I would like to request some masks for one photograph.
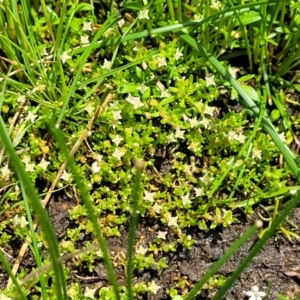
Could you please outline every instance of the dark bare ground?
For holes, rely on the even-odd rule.
[[[227,228],[219,228],[205,232],[193,227],[186,232],[197,242],[190,251],[178,245],[177,252],[161,253],[154,258],[158,261],[162,256],[166,257],[168,265],[167,269],[158,270],[154,268],[135,272],[134,277],[135,282],[147,282],[154,280],[157,285],[161,287],[155,295],[146,294],[136,299],[171,299],[166,293],[167,288],[175,286],[178,281],[184,280],[186,284],[185,291],[189,290],[224,252],[244,233],[255,220],[255,214],[248,220],[241,214],[236,214],[237,222]],[[280,293],[292,298],[300,291],[300,242],[295,239],[291,242],[279,234],[271,239],[261,252],[251,263],[227,294],[226,299],[234,300],[247,298],[242,292],[251,290],[252,285],[258,285],[261,290],[266,291],[270,288],[270,299],[277,299],[276,294]],[[66,265],[70,270],[70,277],[69,282],[75,281],[80,282],[82,286],[99,287],[108,285],[107,275],[101,259],[95,262],[94,272],[90,272],[82,264],[76,267],[73,260],[66,261]],[[107,242],[113,258],[120,286],[125,283],[124,268],[120,262],[125,259],[127,240],[128,235],[124,227],[120,227],[121,237],[109,238]],[[49,207],[49,213],[58,237],[63,237],[67,228],[71,223],[65,210],[69,208],[67,204],[63,202],[61,198]],[[137,234],[137,239],[145,248],[154,241],[159,230],[164,231],[168,230],[156,220],[143,218],[139,223]],[[257,237],[253,237],[246,242],[218,272],[226,278],[234,272],[241,261],[246,256]],[[5,252],[12,257],[7,257],[12,265],[21,245],[20,240],[16,238],[4,248]],[[29,273],[32,268],[36,267],[33,255],[29,252],[22,261],[21,269],[26,269]],[[300,208],[296,208],[288,219],[300,227]],[[204,290],[196,299],[212,299],[217,290]],[[0,268],[0,287],[4,288],[7,282],[7,277],[2,266]],[[167,241],[172,242],[176,241],[176,236],[169,229],[167,236]],[[300,234],[300,230],[296,229],[295,233]],[[83,245],[87,238],[83,238]],[[59,222],[56,220],[59,215]]]

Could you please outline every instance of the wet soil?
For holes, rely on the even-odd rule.
[[[181,292],[187,292],[240,236],[249,228],[257,218],[255,213],[250,219],[246,219],[243,214],[236,213],[237,222],[226,228],[218,228],[205,232],[195,228],[190,228],[186,233],[191,235],[197,241],[189,251],[178,244],[177,251],[155,255],[156,262],[164,256],[169,267],[162,269],[152,268],[134,272],[134,282],[148,282],[154,280],[157,285],[161,287],[155,295],[146,294],[137,298],[153,300],[158,299],[170,299],[170,296],[166,294],[166,290],[175,286],[179,282],[185,282]],[[258,285],[261,291],[270,291],[269,299],[277,299],[276,294],[280,293],[293,299],[300,290],[300,240],[289,241],[280,234],[271,239],[261,252],[250,264],[231,288],[226,296],[228,300],[247,299],[243,292],[251,290],[251,286]],[[101,259],[95,262],[95,268],[91,271],[83,264],[76,264],[74,257],[70,256],[65,261],[65,265],[70,271],[70,277],[69,282],[80,282],[82,287],[99,288],[108,285],[108,277]],[[127,229],[121,225],[120,229],[121,237],[108,238],[107,242],[120,285],[125,285],[125,274],[122,262],[126,259]],[[177,238],[171,230],[160,224],[158,220],[141,218],[137,232],[137,241],[145,247],[154,242],[158,231],[168,231],[166,242],[176,242]],[[64,236],[67,228],[72,225],[68,215],[67,210],[73,203],[67,203],[61,199],[53,200],[49,206],[48,211],[59,239]],[[257,239],[256,235],[245,243],[220,269],[217,274],[228,278],[235,270]],[[17,237],[4,249],[11,264],[14,262],[21,244]],[[21,268],[29,272],[36,267],[34,257],[29,251],[22,261]],[[205,289],[194,299],[212,299],[217,292],[217,288]],[[300,210],[298,206],[292,213],[289,220],[299,227],[300,223]],[[0,288],[4,288],[7,282],[7,276],[0,265]],[[78,248],[82,247],[88,238],[86,237]],[[300,235],[300,229],[293,231]]]

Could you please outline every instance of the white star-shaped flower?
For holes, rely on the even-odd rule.
[[[109,70],[111,69],[111,61],[109,61],[106,59],[104,59],[103,68]]]
[[[9,169],[8,164],[6,165],[5,166],[1,168],[1,172],[3,177],[10,177],[10,176],[12,173],[13,172]]]
[[[144,94],[144,92],[150,87],[148,87],[145,85],[144,84],[143,82],[139,87],[136,88],[142,93],[140,94]]]
[[[172,133],[168,135],[167,134],[166,138],[169,144],[170,143],[175,142],[176,141],[173,133]]]
[[[200,197],[205,195],[204,188],[194,188],[194,189],[196,193],[196,197]]]
[[[171,226],[178,227],[177,221],[178,219],[177,215],[176,217],[169,216],[168,219],[168,226]]]
[[[177,138],[179,138],[184,139],[184,135],[185,131],[184,130],[176,129],[175,136]]]
[[[249,298],[250,296],[249,300],[262,300],[266,295],[266,293],[264,292],[259,291],[259,290],[258,286],[253,286],[251,290],[251,291],[244,292]]]
[[[159,214],[162,208],[162,206],[157,203],[155,203],[152,208],[155,213]]]
[[[183,53],[178,49],[180,48],[177,48],[175,53],[174,56],[175,60],[179,60],[183,55]]]
[[[144,248],[141,244],[137,250],[136,248],[136,252],[135,250],[136,254],[146,255],[145,254],[147,253],[148,249],[149,248]]]
[[[146,191],[144,191],[144,200],[152,202],[154,202],[154,198],[156,193],[154,191],[153,193]]]
[[[67,60],[73,58],[66,52],[68,51],[64,51],[60,56],[60,58],[63,64],[67,61]]]
[[[149,11],[150,10],[146,9],[142,11],[141,11],[139,15],[139,19],[149,19]]]
[[[122,119],[121,110],[116,110],[118,111],[114,111],[112,112],[114,120],[118,120]]]
[[[202,117],[204,118],[200,121],[198,122],[201,124],[207,129],[209,124],[210,124],[211,120],[205,117]]]
[[[211,179],[207,173],[205,174],[203,174],[205,175],[199,178],[201,182],[202,181],[204,184],[208,185],[212,180],[212,177]]]
[[[143,104],[140,100],[140,97],[135,97],[130,94],[129,94],[127,98],[126,97],[126,101],[133,105],[134,109],[138,109],[139,107],[143,106]]]
[[[121,157],[124,156],[125,152],[121,150],[120,151],[117,147],[112,155],[113,156],[119,160],[121,160]]]
[[[230,141],[237,138],[238,135],[237,134],[235,131],[229,131],[227,135],[228,140]]]
[[[117,146],[124,140],[120,135],[116,135],[112,140],[116,145]]]
[[[161,239],[166,240],[167,231],[161,232],[163,231],[158,231],[158,233],[157,238]]]
[[[92,22],[84,22],[83,25],[83,30],[86,31],[92,31],[93,30],[92,27]]]
[[[67,172],[66,171],[65,169],[62,175],[61,174],[61,179],[65,180],[63,181],[69,182],[71,178],[72,174]]]
[[[184,196],[181,196],[182,201],[183,205],[191,204],[190,196],[189,193]]]
[[[215,75],[214,77],[214,75],[209,75],[211,76],[207,75],[205,78],[206,84],[207,87],[212,85],[215,86],[216,84],[214,80]]]
[[[35,165],[32,163],[27,163],[29,164],[25,164],[25,171],[30,172],[34,172],[35,170]]]
[[[206,105],[204,110],[204,114],[208,114],[212,116],[213,116],[215,108],[215,107],[208,106]]]
[[[50,163],[51,162],[46,161],[43,157],[42,159],[38,165],[40,167],[44,170],[46,170],[48,166]]]
[[[94,299],[94,294],[95,296],[96,289],[92,289],[88,287],[86,287],[84,295],[84,297],[90,298]]]
[[[190,124],[191,128],[193,128],[199,124],[199,123],[196,117],[195,117],[191,119],[189,117],[188,121]]]
[[[25,119],[30,121],[31,123],[35,123],[34,122],[38,115],[33,114],[30,110],[28,113],[28,114]]]
[[[283,132],[279,134],[278,135],[280,139],[283,143],[286,143],[286,140],[285,133]]]
[[[84,109],[85,110],[89,113],[87,114],[92,114],[95,110],[95,108],[92,103],[88,103]]]
[[[19,221],[18,221],[21,228],[23,228],[27,226],[28,224],[28,222],[24,216],[23,215],[20,219],[19,217]]]
[[[157,292],[161,287],[157,285],[156,285],[155,281],[152,281],[149,287],[148,286],[149,291],[150,291],[154,294],[158,293]]]
[[[254,149],[256,150],[253,150],[252,154],[252,158],[256,158],[261,159],[262,153],[262,151],[260,150]]]
[[[157,59],[158,63],[158,67],[160,67],[167,66],[167,62],[165,57],[158,57]]]
[[[160,98],[169,98],[171,95],[167,89],[163,89],[165,90],[161,90],[161,93]]]
[[[26,96],[24,95],[19,94],[17,98],[17,102],[23,104],[26,102]]]
[[[81,44],[85,44],[85,45],[89,43],[89,36],[85,35],[86,36],[81,36],[80,38]]]
[[[242,144],[244,144],[246,140],[246,136],[241,133],[237,136],[236,135],[236,140],[240,142]]]

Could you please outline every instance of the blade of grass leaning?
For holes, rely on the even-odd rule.
[[[35,258],[36,263],[38,268],[42,266],[42,263],[41,258],[37,244],[37,242],[35,232],[32,215],[30,209],[29,204],[29,200],[25,190],[25,188],[22,181],[21,180],[20,185],[24,204],[26,212],[28,224],[29,224],[30,232],[30,243],[28,240],[28,243],[30,247]],[[38,278],[40,278],[41,291],[42,295],[42,299],[46,300],[47,299],[46,288],[45,279],[43,275],[42,275]]]
[[[112,14],[104,23],[101,28],[96,34],[93,39],[91,43],[88,47],[85,47],[85,50],[81,57],[77,59],[77,61],[74,67],[77,71],[72,81],[72,85],[71,85],[67,94],[68,95],[62,95],[63,106],[62,107],[59,114],[56,124],[56,126],[59,126],[64,116],[69,103],[71,97],[77,87],[78,83],[77,82],[84,64],[85,64],[88,57],[93,49],[93,46],[98,40],[105,32],[108,29],[114,24],[117,22],[117,18],[116,14]]]
[[[132,197],[132,214],[130,219],[129,232],[128,244],[127,259],[127,284],[128,298],[132,300],[134,299],[133,290],[133,282],[132,282],[134,262],[134,249],[136,237],[136,231],[138,223],[138,205],[140,196],[141,184],[142,180],[143,161],[139,160],[135,162],[136,175],[135,173],[135,180]]]
[[[204,24],[220,17],[220,16],[229,17],[233,16],[236,12],[240,14],[251,11],[252,9],[256,9],[262,7],[260,6],[266,4],[270,5],[274,5],[278,3],[284,2],[284,0],[271,0],[269,1],[264,1],[244,4],[242,5],[238,5],[228,9],[222,10],[203,19],[190,21],[184,23],[176,24],[165,26],[151,30],[146,30],[128,35],[123,38],[119,38],[111,39],[103,41],[99,41],[92,46],[93,49],[101,47],[106,47],[118,44],[120,41],[123,42],[128,41],[135,40],[149,36],[154,35],[158,35],[163,33],[174,32],[181,30],[187,27],[193,27],[194,30],[198,28]],[[72,50],[72,55],[74,55],[85,51],[88,46],[84,46],[84,47]]]
[[[300,197],[300,192],[298,191],[286,205],[277,218],[273,222],[269,229],[257,242],[250,251],[248,255],[244,259],[238,267],[237,269],[221,288],[213,300],[222,300],[226,292],[238,278],[242,272],[259,252],[271,237],[275,234],[276,230],[285,219],[294,207],[299,203]]]
[[[11,269],[9,264],[6,259],[2,251],[2,249],[0,249],[0,260],[3,267],[8,275],[12,280],[16,288],[19,298],[17,299],[27,300],[27,298],[20,285],[18,280],[17,279],[14,275]],[[5,299],[9,299],[11,298],[7,298]]]
[[[24,186],[26,190],[26,194],[30,196],[31,203],[35,211],[40,218],[40,222],[43,230],[45,232],[45,236],[47,243],[52,246],[49,247],[49,251],[52,263],[53,263],[53,270],[56,278],[55,282],[55,286],[57,295],[57,299],[67,299],[66,283],[63,268],[61,264],[56,261],[59,257],[58,243],[54,231],[47,213],[42,205],[38,195],[34,186],[30,178],[27,174],[23,165],[13,146],[10,138],[7,131],[5,123],[1,115],[0,118],[0,136],[3,143],[10,158],[12,164],[20,181]]]
[[[255,233],[258,228],[257,225],[253,225],[229,248],[226,252],[209,270],[200,280],[195,286],[189,293],[185,299],[186,300],[192,300],[196,298],[194,298],[201,289],[203,286],[218,270],[230,257],[236,251]]]
[[[93,225],[95,237],[96,237],[103,255],[104,262],[109,278],[111,284],[113,288],[116,300],[120,300],[120,296],[118,284],[117,279],[112,263],[111,263],[109,251],[104,238],[102,234],[101,230],[98,224],[97,218],[87,190],[83,184],[81,179],[76,170],[74,160],[70,153],[68,149],[64,138],[60,130],[55,125],[54,120],[49,120],[48,124],[50,129],[59,145],[61,153],[64,154],[67,161],[67,165],[70,169],[75,181],[76,185],[80,192],[80,194],[88,212],[89,219]],[[103,102],[109,94],[109,91],[107,91],[102,98]]]
[[[239,84],[230,74],[220,63],[214,56],[207,52],[205,48],[195,41],[191,36],[183,34],[179,36],[189,45],[196,50],[211,63],[214,68],[233,86],[243,100],[239,99],[240,104],[252,115],[258,117],[260,113],[260,109],[256,103],[251,99],[245,91]],[[272,138],[274,142],[286,160],[292,171],[296,177],[298,182],[300,182],[300,174],[295,155],[289,148],[287,145],[282,142],[272,123],[266,115],[264,115],[261,123],[263,128]]]

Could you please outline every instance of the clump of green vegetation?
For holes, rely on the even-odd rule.
[[[262,230],[261,237],[274,230],[278,215],[288,214],[280,211],[288,195],[298,192],[299,161],[288,146],[299,143],[294,133],[300,120],[296,113],[290,117],[286,108],[296,104],[294,91],[299,91],[298,52],[299,3],[274,2],[269,3],[202,1],[124,1],[120,4],[107,1],[93,3],[64,1],[58,3],[21,0],[19,4],[5,0],[0,5],[0,43],[4,57],[0,65],[2,93],[0,98],[1,122],[0,186],[2,195],[0,202],[0,246],[2,250],[16,238],[29,244],[39,268],[52,260],[53,268],[45,276],[21,288],[15,280],[13,288],[3,291],[2,299],[9,299],[19,293],[20,297],[31,294],[33,299],[63,299],[68,294],[71,299],[87,299],[96,296],[102,299],[134,299],[146,293],[156,294],[161,287],[153,281],[132,283],[132,273],[150,269],[161,270],[169,266],[163,254],[177,251],[178,247],[192,248],[195,242],[186,230],[193,228],[206,231],[221,226],[227,227],[236,221],[235,212],[238,208],[249,217],[258,204],[265,209],[268,227]],[[72,253],[85,247],[92,247],[72,262],[92,272],[99,261],[105,262],[112,286],[83,286],[71,280],[69,270],[56,263],[59,254]],[[50,194],[56,195],[59,191],[74,199],[68,211],[72,224],[58,242],[44,208],[48,203]],[[121,237],[121,228],[128,228],[130,218],[131,226],[131,266],[124,251],[119,251],[111,260],[103,239]],[[149,243],[135,238],[137,215],[160,226]],[[167,291],[172,299],[188,295],[192,287],[183,280]],[[211,275],[203,289],[218,289],[225,281],[224,277]],[[114,277],[113,267],[126,269],[127,288]],[[298,237],[285,222],[278,229],[288,238]],[[15,278],[21,281],[27,274],[23,269]],[[35,214],[39,215],[42,231],[36,231],[37,220]],[[47,278],[55,278],[55,284],[49,284]],[[135,164],[143,159],[143,169]],[[102,250],[94,247],[97,242]]]

